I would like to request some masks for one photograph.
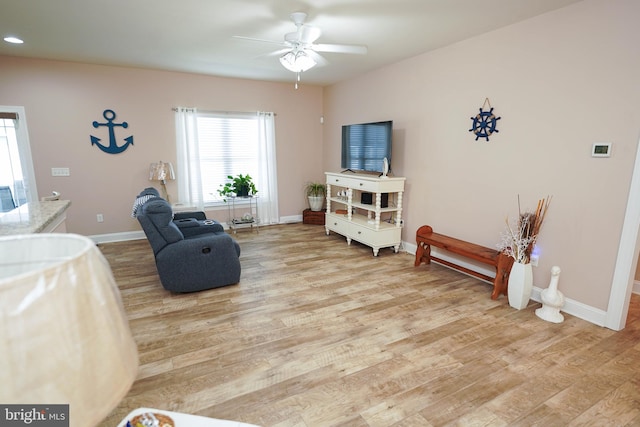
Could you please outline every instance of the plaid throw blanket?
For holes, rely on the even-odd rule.
[[[136,219],[138,212],[139,208],[150,199],[157,198],[157,196],[153,195],[145,195],[141,196],[138,196],[134,202],[132,209],[131,217]]]

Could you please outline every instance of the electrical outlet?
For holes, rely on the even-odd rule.
[[[100,223],[104,222],[104,219],[103,214],[97,214],[97,222]]]

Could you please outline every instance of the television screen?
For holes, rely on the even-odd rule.
[[[342,146],[341,167],[346,170],[361,171],[383,172],[384,168],[383,163],[385,157],[391,165],[392,131],[392,121],[379,122],[359,124],[345,125],[342,128]]]

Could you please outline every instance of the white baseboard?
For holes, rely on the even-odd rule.
[[[640,294],[640,281],[635,280],[633,286],[632,292],[638,294]]]
[[[302,215],[294,215],[290,216],[280,217],[280,223],[296,223],[304,221]]]
[[[600,326],[605,326],[606,316],[606,311],[589,306],[577,301],[565,297],[565,304],[561,311]],[[448,261],[477,272],[490,276],[495,275],[495,270],[491,269],[479,264],[469,262],[462,258],[454,256],[437,248],[432,248],[432,253],[439,258]],[[534,285],[531,299],[541,304],[540,292],[546,287],[541,288]],[[417,245],[412,243],[402,242],[407,252],[415,255],[417,249]],[[634,291],[637,290],[640,294],[640,282],[636,282],[634,286]],[[445,265],[442,265],[446,267],[451,268]]]
[[[139,231],[123,232],[87,236],[96,243],[110,243],[122,241],[137,240],[147,238],[142,230]],[[280,217],[280,223],[291,223],[302,222],[302,215],[293,215],[295,216]],[[221,222],[221,224],[225,230],[228,230],[229,228],[226,222]],[[260,224],[260,227],[269,226]]]
[[[96,244],[103,243],[110,243],[122,241],[145,239],[146,237],[143,231],[141,230],[139,231],[114,233],[88,236],[88,238],[92,239]]]

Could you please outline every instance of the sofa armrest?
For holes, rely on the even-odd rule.
[[[192,211],[190,212],[175,212],[173,216],[174,221],[175,220],[179,220],[191,218],[198,220],[205,220],[207,219],[205,213],[201,211]]]
[[[200,225],[199,221],[194,218],[182,218],[178,219],[174,218],[173,221],[181,230],[185,228],[197,227],[201,226]]]
[[[186,239],[205,234],[216,233],[223,233],[224,229],[221,224],[214,220],[197,220],[194,218],[185,218],[183,219],[174,219],[173,221],[183,234]]]

